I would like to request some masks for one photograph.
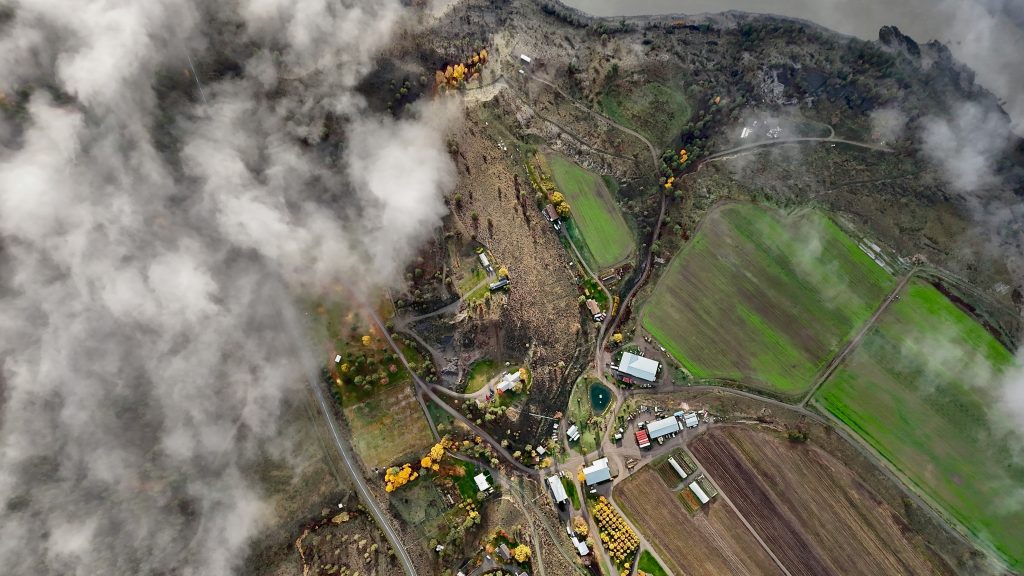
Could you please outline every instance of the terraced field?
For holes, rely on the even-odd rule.
[[[552,154],[546,157],[558,190],[563,193],[571,208],[572,215],[566,226],[570,236],[580,235],[585,243],[585,250],[593,260],[592,264],[599,269],[610,267],[628,258],[635,248],[633,235],[606,185],[600,176],[586,170],[561,156]]]
[[[895,279],[867,256],[833,221],[818,211],[789,214],[749,204],[727,204],[708,214],[699,233],[674,257],[642,311],[642,325],[695,376],[734,380],[784,398],[796,398],[809,387],[815,376],[842,343],[866,321],[895,284]]]
[[[809,444],[794,444],[772,434],[744,427],[734,426],[713,429],[690,443],[694,456],[732,501],[773,553],[793,576],[903,574],[953,574],[952,570],[935,554],[926,548],[923,539],[913,533],[897,512],[871,492],[870,488],[834,457]]]
[[[814,396],[817,404],[841,420],[904,473],[909,481],[1005,558],[1016,569],[1024,568],[1024,507],[1010,504],[1024,494],[1024,469],[1012,455],[1004,424],[992,408],[1003,402],[992,385],[1013,369],[1014,356],[985,330],[930,285],[916,280],[885,313],[860,346]]]

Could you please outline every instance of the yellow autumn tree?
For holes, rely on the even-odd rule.
[[[512,553],[517,562],[522,563],[526,562],[530,558],[531,554],[531,549],[524,544],[520,544],[513,549]]]
[[[617,332],[612,335],[612,342],[616,344],[620,344],[622,343],[624,338],[622,334],[618,332]]]
[[[440,461],[444,454],[444,447],[441,441],[432,446],[429,453],[429,458],[430,458],[436,461]]]
[[[430,456],[426,456],[421,459],[420,466],[424,469],[428,469],[432,468],[433,463]]]
[[[365,346],[370,346],[372,340],[370,335],[363,335],[361,338],[362,345]]]
[[[565,198],[562,193],[556,191],[556,192],[552,193],[550,197],[550,201],[556,206],[565,202]]]
[[[500,278],[506,278],[509,276],[509,272],[506,266],[500,266],[497,272],[497,276]]]
[[[589,531],[589,527],[585,519],[581,516],[576,516],[573,520],[573,530],[578,534],[583,536],[587,536]]]
[[[563,218],[570,216],[571,212],[570,206],[567,202],[563,202],[558,204],[556,208],[558,215]]]

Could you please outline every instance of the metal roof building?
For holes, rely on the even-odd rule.
[[[558,475],[554,475],[547,478],[547,482],[551,490],[555,502],[559,504],[568,501],[568,496],[559,476]]]
[[[474,477],[474,480],[478,488],[482,492],[488,490],[490,486],[485,475],[482,472]]]
[[[577,441],[580,437],[580,433],[576,425],[572,425],[567,429],[566,434],[570,441]]]
[[[572,536],[572,541],[576,548],[580,556],[584,556],[588,554],[589,550],[585,543],[579,540],[574,536]]]
[[[659,367],[659,363],[657,361],[634,354],[630,352],[624,352],[617,369],[621,372],[651,382],[656,380]]]
[[[643,429],[636,431],[635,435],[637,443],[639,448],[646,448],[650,446],[650,440],[647,431]]]
[[[680,466],[675,460],[674,457],[670,457],[668,460],[669,463],[681,478],[681,479],[686,480],[687,475]]]
[[[688,428],[693,428],[698,426],[699,420],[697,414],[693,413],[687,413],[685,416],[685,426]]]
[[[591,486],[611,479],[611,476],[607,457],[595,461],[591,466],[583,468],[586,485]]]
[[[675,416],[670,416],[659,420],[650,422],[647,426],[648,433],[651,440],[655,440],[660,437],[677,432],[681,429]]]

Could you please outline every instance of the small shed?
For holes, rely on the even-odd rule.
[[[595,461],[592,465],[583,469],[586,485],[590,486],[611,480],[611,475],[607,457]]]
[[[650,447],[651,443],[648,434],[646,430],[640,429],[635,434],[636,440],[639,448],[646,448]]]
[[[477,486],[479,491],[484,492],[490,489],[490,486],[485,474],[481,473],[474,477],[474,480]]]
[[[596,301],[592,299],[587,299],[585,303],[594,320],[599,321],[603,320],[604,315],[600,307]]]
[[[566,431],[566,435],[570,441],[577,441],[580,437],[580,433],[578,427],[575,425],[571,425]]]
[[[504,542],[497,549],[498,554],[507,562],[511,559],[511,555],[510,551],[508,547]]]
[[[553,205],[549,203],[545,206],[544,211],[546,217],[548,221],[553,223],[559,220],[559,216],[557,211]]]
[[[510,284],[510,280],[506,277],[507,278],[502,278],[496,282],[489,284],[489,290],[492,292],[502,289]]]
[[[572,541],[577,550],[578,554],[581,556],[585,556],[589,553],[589,549],[585,543],[586,542],[581,541],[576,537],[572,535]]]
[[[671,457],[667,460],[672,467],[677,473],[681,479],[686,480],[687,475],[681,467],[675,460],[674,457]]]
[[[521,54],[520,57],[521,61],[526,64],[530,64],[532,62],[532,58],[525,54]]]
[[[698,426],[699,420],[697,414],[692,412],[684,415],[684,423],[687,428],[694,428]]]

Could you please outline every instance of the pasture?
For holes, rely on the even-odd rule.
[[[953,574],[952,569],[925,547],[922,538],[911,530],[900,514],[871,492],[870,488],[839,460],[811,444],[794,444],[775,434],[744,427],[735,426],[714,429],[692,441],[690,447],[697,461],[731,500],[772,552],[793,576],[829,574],[859,575],[898,574],[910,575]]]
[[[992,407],[1002,401],[994,385],[1014,369],[1014,356],[982,327],[929,284],[915,280],[885,314],[848,359],[814,396],[817,404],[843,422],[904,474],[909,482],[1007,560],[1016,570],[1024,566],[1024,508],[1008,504],[1024,492],[1024,469],[1014,457],[1007,425]]]
[[[709,212],[696,236],[672,259],[642,311],[642,324],[694,377],[730,380],[784,398],[794,399],[808,389],[816,374],[841,346],[866,321],[895,284],[895,279],[867,256],[833,221],[817,210],[789,214],[750,204],[728,204]]]
[[[418,461],[419,453],[431,445],[433,438],[422,410],[414,395],[411,383],[405,382],[377,392],[371,399],[352,405],[345,406],[343,411],[351,433],[351,441],[357,453],[367,468],[379,468],[394,464],[407,457],[413,457]]]
[[[645,82],[637,84],[620,83],[602,96],[600,100],[601,111],[620,124],[630,127],[644,134],[656,147],[667,147],[680,135],[691,115],[691,109],[685,98],[682,86],[671,87],[655,82]]]
[[[566,224],[566,230],[572,237],[576,231],[583,240],[586,246],[578,246],[585,255],[588,251],[592,259],[591,263],[599,269],[610,267],[627,259],[634,252],[634,240],[632,231],[626,223],[603,179],[598,175],[588,171],[557,154],[545,156],[557,188],[565,197],[571,208],[571,218]]]

